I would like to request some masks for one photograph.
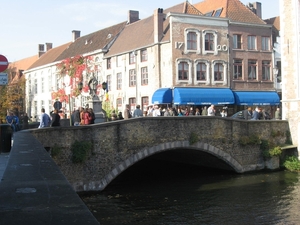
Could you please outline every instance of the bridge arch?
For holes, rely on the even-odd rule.
[[[140,161],[155,154],[171,150],[182,148],[186,148],[194,150],[197,150],[208,153],[218,158],[223,161],[231,167],[238,173],[242,173],[244,170],[241,164],[236,161],[231,155],[225,152],[220,149],[206,143],[200,141],[192,145],[190,145],[189,141],[175,141],[173,142],[168,142],[159,144],[152,147],[148,147],[142,149],[114,167],[100,182],[99,189],[102,190],[114,179],[124,171],[131,166]]]

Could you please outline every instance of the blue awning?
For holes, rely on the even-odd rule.
[[[280,103],[280,99],[278,94],[276,93],[278,92],[272,92],[254,91],[233,91],[235,98],[236,105],[279,105]]]
[[[157,90],[156,90],[153,95],[152,98],[152,104],[171,104],[173,99],[172,94],[172,89],[168,88],[161,88]]]
[[[235,101],[233,93],[231,89],[225,88],[174,88],[174,104],[177,105],[212,105],[210,104],[217,105],[221,105],[234,104]]]

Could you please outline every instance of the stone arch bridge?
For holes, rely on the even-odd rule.
[[[287,121],[245,121],[219,117],[191,116],[189,117],[145,117],[119,121],[108,122],[84,126],[32,129],[23,132],[31,132],[42,144],[46,148],[59,150],[59,154],[53,158],[60,169],[77,192],[86,191],[101,191],[116,177],[132,165],[148,157],[161,157],[169,160],[186,162],[205,166],[231,170],[241,173],[264,169],[265,165],[259,143],[251,143],[249,137],[257,137],[271,141],[279,145],[284,144],[289,138],[289,125]],[[80,141],[87,141],[92,143],[92,148],[86,160],[80,164],[74,164],[71,160],[72,153],[70,149],[75,140]]]

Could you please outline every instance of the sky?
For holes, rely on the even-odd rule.
[[[81,31],[81,36],[83,36],[124,21],[127,21],[128,10],[138,10],[140,19],[146,18],[152,15],[155,9],[160,8],[165,9],[183,2],[185,0],[152,0],[148,1],[140,0],[84,0],[22,0],[6,0],[1,2],[0,39],[0,55],[4,55],[10,63],[12,62],[36,55],[38,54],[38,44],[53,43],[53,47],[57,47],[72,40],[72,30],[77,30]],[[262,18],[264,19],[279,16],[279,0],[258,0],[262,5]],[[241,0],[244,5],[255,1]],[[190,0],[190,3],[194,4],[203,0]]]

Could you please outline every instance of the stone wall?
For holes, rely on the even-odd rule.
[[[145,158],[154,154],[166,151],[178,149],[190,149],[208,153],[222,160],[238,173],[264,169],[264,163],[261,150],[258,145],[249,145],[243,146],[238,143],[241,137],[256,135],[263,139],[272,141],[279,145],[286,143],[286,134],[289,133],[289,126],[287,121],[245,121],[219,117],[191,117],[145,117],[85,126],[34,129],[29,131],[46,147],[55,148],[61,148],[61,153],[54,159],[76,191],[102,190],[119,174],[127,168],[137,162]],[[75,140],[82,141],[87,141],[93,143],[93,149],[87,160],[81,164],[72,164],[70,147]]]

